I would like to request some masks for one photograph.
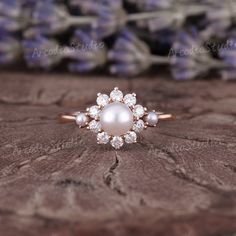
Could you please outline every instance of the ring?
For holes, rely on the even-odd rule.
[[[146,108],[141,105],[137,104],[136,94],[135,93],[123,95],[123,92],[116,87],[110,94],[110,96],[101,93],[97,94],[97,105],[92,106],[85,111],[87,112],[74,112],[70,114],[65,114],[60,116],[60,121],[63,123],[74,122],[81,128],[86,128],[97,134],[97,144],[106,144],[110,143],[115,149],[120,149],[125,143],[130,144],[137,142],[137,134],[149,127],[156,127],[159,120],[163,120],[174,119],[174,116],[170,114],[165,114],[161,112],[152,111],[148,112]]]

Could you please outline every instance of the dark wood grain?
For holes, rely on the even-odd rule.
[[[109,78],[83,77],[64,74],[38,75],[32,74],[0,73],[0,236],[7,236],[41,236],[94,235],[98,236],[141,235],[192,236],[205,235],[236,236],[236,84],[216,80],[206,81],[177,82],[163,78],[141,78],[134,80],[121,80]],[[157,108],[162,111],[176,113],[177,121],[161,122],[157,128],[145,131],[141,136],[138,144],[127,146],[119,151],[115,151],[109,146],[98,146],[94,135],[78,128],[72,124],[61,125],[56,121],[59,113],[83,109],[94,103],[97,92],[109,92],[115,85],[127,92],[136,92],[140,103],[144,104],[151,109]]]

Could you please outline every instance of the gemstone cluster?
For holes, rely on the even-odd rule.
[[[92,106],[87,109],[87,113],[79,113],[76,118],[77,125],[81,128],[86,127],[93,132],[97,134],[97,140],[98,144],[106,144],[110,143],[115,149],[120,149],[125,143],[130,144],[137,142],[137,134],[145,129],[149,126],[156,126],[158,121],[158,115],[155,111],[147,112],[147,109],[141,105],[137,104],[136,94],[127,94],[124,96],[123,92],[116,87],[110,94],[110,95],[98,93],[97,98],[97,105]]]

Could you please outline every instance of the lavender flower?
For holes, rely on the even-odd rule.
[[[32,21],[33,27],[25,34],[29,35],[44,34],[46,35],[57,34],[64,32],[69,26],[69,21],[68,23],[69,15],[69,14],[65,6],[60,5],[60,6],[55,4],[50,1],[46,2],[48,3],[42,2],[38,2],[36,5],[34,10],[32,14]]]
[[[134,34],[127,30],[124,30],[120,35],[115,43],[115,44],[113,48],[109,53],[109,59],[114,62],[112,66],[110,68],[110,73],[115,74],[123,76],[134,76],[139,74],[149,68],[152,63],[150,59],[151,57],[150,51],[148,46],[143,42],[137,38]]]
[[[171,68],[173,77],[178,80],[186,80],[193,79],[207,72],[210,68],[210,57],[208,51],[203,47],[203,43],[199,37],[197,30],[192,30],[189,32],[185,32],[183,31],[179,33],[175,42],[169,54],[170,58]]]
[[[26,39],[23,41],[24,57],[29,67],[41,68],[45,69],[49,69],[53,66],[58,64],[61,60],[63,56],[62,51],[62,49],[56,41],[51,39],[46,38],[42,36],[39,35],[33,38]]]
[[[205,14],[204,22],[205,30],[202,31],[202,35],[205,39],[209,39],[210,37],[215,36],[223,38],[224,37],[227,30],[232,24],[233,15],[233,11],[230,9],[229,5],[223,6],[212,5],[212,6],[208,8]]]
[[[83,1],[79,0],[71,0],[70,2],[72,6],[76,6],[80,8],[83,13],[95,16],[96,18],[92,24],[92,27],[91,32],[93,36],[99,39],[104,38],[120,30],[125,26],[126,22],[126,13],[122,7],[122,1],[120,0],[100,0],[96,1],[90,0]]]
[[[80,30],[76,30],[75,33],[71,43],[71,47],[66,50],[64,56],[73,60],[74,62],[69,63],[69,70],[73,72],[88,72],[96,68],[101,67],[106,63],[107,59],[107,50],[104,44],[105,43],[95,41],[89,34],[84,32]]]
[[[13,18],[15,17],[19,17],[21,13],[21,5],[19,1],[17,0],[1,0],[0,5],[0,15],[4,16],[13,17]]]
[[[22,6],[22,5],[19,0],[1,0],[0,5],[0,28],[2,31],[11,32],[17,31],[23,29],[26,25],[26,19],[28,16],[28,12],[23,9]]]
[[[99,10],[104,9],[102,10],[114,9],[118,9],[122,7],[122,0],[95,0],[97,1],[91,0],[85,0],[87,1],[81,0],[69,0],[69,4],[73,7],[79,8],[82,12],[84,14],[96,14]]]
[[[20,57],[22,52],[21,47],[19,40],[18,40],[10,35],[4,34],[0,34],[0,63],[1,65],[5,65],[13,63],[17,61]]]
[[[236,33],[232,33],[232,34],[228,39],[225,45],[222,46],[219,51],[219,56],[222,60],[225,66],[224,67],[220,72],[222,78],[226,80],[235,79],[236,79]]]

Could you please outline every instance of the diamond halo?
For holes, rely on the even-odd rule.
[[[154,111],[152,111],[150,116],[148,116],[147,109],[141,105],[137,104],[136,94],[132,93],[126,94],[126,95],[116,87],[109,95],[99,93],[97,96],[97,104],[87,109],[87,113],[85,113],[89,121],[86,127],[93,132],[97,134],[97,144],[105,144],[110,143],[112,147],[116,149],[120,149],[124,144],[132,144],[137,142],[137,133],[139,133],[145,129],[152,124],[152,126],[156,126],[155,119],[150,122],[147,119],[147,117],[154,118],[156,113],[156,120],[158,120],[158,114]],[[113,106],[113,111],[111,107],[108,113],[105,113],[105,118],[103,114],[106,109]],[[113,122],[113,127],[110,127],[111,118]],[[119,133],[119,126],[122,131],[122,133]],[[125,129],[121,125],[125,124]],[[105,127],[104,122],[107,122]],[[118,109],[115,110],[114,106]]]

